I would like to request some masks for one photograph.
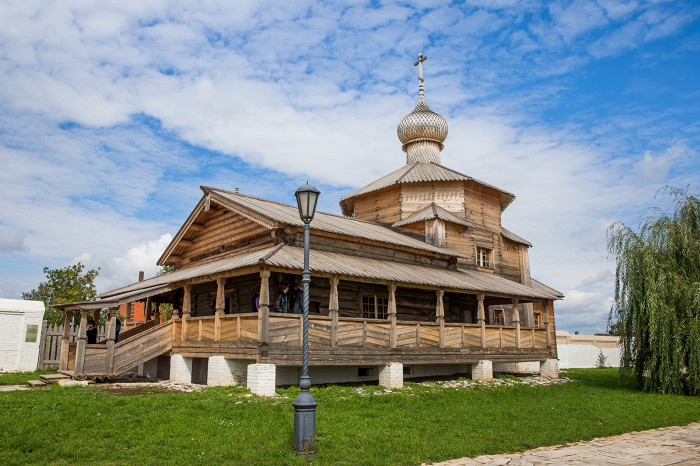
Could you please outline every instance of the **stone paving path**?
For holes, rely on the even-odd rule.
[[[536,465],[700,465],[700,423],[694,423],[687,426],[673,427],[630,433],[562,446],[537,448],[520,454],[494,455],[458,459],[435,464],[432,466],[462,466],[488,464],[517,466]]]

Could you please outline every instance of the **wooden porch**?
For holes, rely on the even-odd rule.
[[[330,365],[383,364],[393,360],[410,364],[469,363],[484,359],[500,362],[545,360],[550,357],[551,345],[546,328],[407,321],[394,322],[383,319],[371,319],[325,316],[309,316],[309,360],[311,365]],[[266,322],[258,313],[184,318],[173,318],[173,338],[172,351],[185,357],[204,358],[217,355],[279,365],[300,365],[302,349],[302,315],[271,313]]]

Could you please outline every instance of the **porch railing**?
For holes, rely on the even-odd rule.
[[[395,345],[391,346],[392,326],[389,320],[339,317],[336,325],[330,316],[311,315],[309,319],[309,349],[325,350],[340,347],[402,349],[445,348],[472,348],[477,349],[482,347],[482,329],[479,324],[457,323],[444,323],[413,321],[398,321],[393,328]],[[215,328],[215,316],[195,317],[178,318],[173,320],[173,340],[197,342],[203,341],[251,344],[260,342],[261,326],[267,325],[267,344],[272,345],[302,347],[302,315],[270,313],[268,323],[263,323],[256,312],[221,316],[219,338],[217,339]],[[546,328],[519,327],[520,337],[518,342],[517,327],[485,325],[484,330],[484,349],[547,349]],[[333,342],[332,335],[337,335],[337,339]]]

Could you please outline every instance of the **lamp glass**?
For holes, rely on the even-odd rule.
[[[297,200],[299,214],[302,221],[306,223],[310,222],[314,218],[316,206],[320,191],[307,182],[305,185],[299,187],[295,193]]]

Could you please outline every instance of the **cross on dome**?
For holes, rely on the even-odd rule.
[[[416,163],[435,163],[440,164],[440,153],[443,148],[443,143],[447,135],[448,129],[446,120],[441,116],[430,110],[425,101],[424,92],[422,64],[428,57],[420,53],[414,65],[419,67],[419,98],[415,109],[401,120],[397,128],[397,134],[402,144],[402,149],[407,155],[407,164]]]

